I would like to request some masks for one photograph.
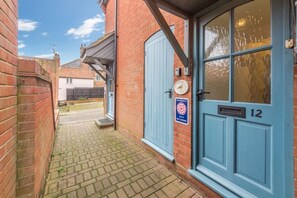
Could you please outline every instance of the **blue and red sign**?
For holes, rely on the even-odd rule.
[[[186,98],[175,98],[175,121],[182,124],[188,125],[188,108],[189,100]]]

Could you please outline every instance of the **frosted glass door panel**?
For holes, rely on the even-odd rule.
[[[206,100],[207,99],[216,100],[228,100],[229,96],[229,59],[220,59],[222,60],[212,61],[205,63],[205,91],[210,92],[210,94],[205,95]]]
[[[269,45],[271,44],[271,34],[270,29],[271,31],[270,18],[271,20],[270,13],[270,0],[256,0],[238,7],[234,9],[234,45],[235,51],[241,51],[259,47]]]
[[[262,52],[254,53],[236,57],[234,59],[234,101],[238,102],[263,103],[270,104],[271,90],[271,55],[270,51],[264,51]]]
[[[209,58],[227,54],[230,53],[229,46],[230,46],[229,41],[229,17],[230,13],[228,12],[216,18],[210,22],[205,26],[205,47],[204,45],[205,53],[205,58]]]

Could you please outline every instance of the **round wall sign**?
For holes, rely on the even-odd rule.
[[[175,92],[180,95],[186,94],[187,93],[189,89],[189,85],[188,85],[187,81],[183,80],[179,80],[175,83],[174,88]]]

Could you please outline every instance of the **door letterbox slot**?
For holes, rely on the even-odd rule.
[[[242,118],[246,118],[246,108],[242,107],[227,106],[219,105],[218,105],[218,114],[223,115],[229,116]]]

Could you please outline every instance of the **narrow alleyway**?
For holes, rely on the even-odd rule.
[[[93,197],[97,198],[102,197],[116,197],[120,198],[131,197],[177,197],[181,198],[194,197],[203,197],[197,192],[182,181],[154,159],[143,149],[127,138],[127,137],[111,128],[105,129],[98,129],[94,122],[76,123],[75,124],[61,125],[58,130],[52,157],[50,168],[50,172],[47,179],[44,195],[45,198],[50,197],[67,197],[72,198]]]

